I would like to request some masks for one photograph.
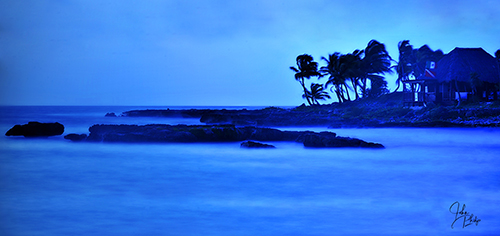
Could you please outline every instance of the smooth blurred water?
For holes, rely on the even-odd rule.
[[[0,235],[448,235],[498,235],[500,231],[500,129],[487,128],[469,129],[442,128],[430,129],[400,128],[378,129],[333,129],[341,136],[349,136],[384,144],[387,149],[379,150],[351,148],[327,149],[304,148],[301,144],[289,142],[271,142],[277,149],[255,150],[241,149],[238,143],[182,144],[134,144],[74,143],[59,137],[40,138],[0,137]],[[0,114],[0,126],[5,132],[13,125],[33,120],[64,123],[67,132],[85,133],[88,127],[95,123],[180,123],[197,124],[198,120],[148,118],[104,117],[107,112],[119,113],[130,108],[123,107],[3,107]],[[456,201],[467,205],[466,210],[481,219],[481,223],[464,228],[458,223],[450,229],[455,216],[449,212],[449,207]],[[323,131],[328,129],[303,127],[286,129]]]

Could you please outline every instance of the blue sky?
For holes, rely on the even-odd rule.
[[[308,0],[302,1],[272,0],[224,1],[219,0],[187,1],[146,0],[142,1],[113,0],[1,0],[0,8],[0,105],[223,105],[292,106],[303,104],[301,88],[289,67],[295,65],[296,55],[307,53],[322,65],[321,57],[336,52],[347,53],[364,48],[372,38],[385,44],[391,56],[398,59],[397,42],[408,39],[417,48],[427,43],[433,50],[440,49],[446,53],[457,47],[482,47],[491,54],[500,48],[500,4],[497,0],[409,1],[364,1]],[[389,87],[394,89],[395,76],[388,76]]]

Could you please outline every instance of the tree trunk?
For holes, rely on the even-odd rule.
[[[397,82],[397,87],[394,91],[393,93],[396,93],[399,88],[400,88],[401,82],[399,82],[398,84]]]
[[[357,89],[357,84],[359,83],[356,83],[356,79],[353,79],[351,80],[352,82],[355,94],[355,100],[358,100],[359,98],[358,90]]]
[[[304,94],[309,105],[311,106],[312,104],[310,100],[308,95],[307,94],[307,88],[305,86],[305,82],[303,78],[298,82],[300,82],[304,90]]]
[[[348,89],[347,84],[343,84],[344,88],[345,86],[345,91],[347,94],[347,100],[350,101],[351,101]]]
[[[362,92],[363,98],[366,94],[367,96],[366,92],[367,82],[367,78],[363,78],[362,81]]]
[[[335,85],[335,92],[337,96],[339,103],[345,102],[344,101],[342,98],[344,97],[341,95],[341,92],[338,85]]]

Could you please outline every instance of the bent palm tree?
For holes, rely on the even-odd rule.
[[[303,55],[299,55],[296,59],[297,68],[292,66],[290,69],[295,72],[295,78],[301,85],[304,91],[304,94],[307,94],[307,89],[305,85],[305,81],[306,77],[308,79],[313,76],[318,76],[322,75],[318,72],[318,63],[313,61],[313,57],[307,54],[301,54]],[[310,98],[311,97],[305,96],[306,99],[310,106],[311,104],[312,106],[312,101],[311,103]]]
[[[385,45],[375,40],[371,40],[368,44],[364,51],[365,55],[362,60],[363,64],[363,70],[364,74],[362,82],[362,91],[363,95],[367,94],[367,79],[373,81],[377,80],[377,83],[380,83],[380,79],[385,79],[379,74],[391,73],[392,71],[391,63],[392,59],[389,55],[385,47]],[[375,92],[371,94],[376,94]]]
[[[394,92],[396,92],[403,83],[403,81],[408,81],[409,77],[412,72],[412,66],[414,62],[413,58],[413,49],[412,45],[409,44],[409,40],[405,40],[398,43],[399,56],[399,60],[397,65],[396,68],[396,72],[398,73],[398,77],[396,81],[397,87]]]
[[[408,39],[403,41],[399,42],[398,46],[399,50],[399,61],[396,70],[398,74],[398,78],[396,82],[398,86],[395,91],[398,90],[402,82],[409,80],[411,76],[418,78],[424,75],[427,63],[427,62],[431,61],[438,62],[445,54],[440,50],[433,51],[428,45],[424,45],[417,49],[414,49],[412,45],[410,45]],[[403,87],[404,92],[408,88]]]
[[[308,90],[306,90],[305,94],[302,96],[304,97],[308,96],[314,104],[319,105],[319,101],[317,100],[326,100],[327,98],[329,99],[331,98],[325,90],[322,84],[312,83],[310,87],[310,91]]]
[[[364,76],[362,65],[362,56],[365,52],[362,50],[356,50],[352,53],[349,53],[345,55],[341,56],[346,60],[343,62],[347,65],[346,72],[346,77],[351,81],[352,85],[352,90],[354,91],[355,95],[355,100],[358,100],[360,97],[358,90],[358,87],[362,89],[361,82],[362,78],[363,80],[363,74]]]
[[[430,61],[438,62],[444,55],[444,53],[440,50],[433,51],[428,45],[424,45],[418,49],[414,49],[414,63],[412,66],[413,71],[413,75],[417,78],[424,75],[426,67],[427,62]]]
[[[331,85],[333,86],[329,89],[336,94],[337,98],[340,103],[350,100],[350,97],[348,93],[348,88],[347,81],[351,73],[350,66],[353,66],[349,62],[348,57],[339,53],[335,53],[329,55],[328,59],[324,57],[321,58],[328,64],[320,68],[321,76],[328,76],[328,80],[325,85],[325,87]],[[347,98],[345,97],[347,93]]]

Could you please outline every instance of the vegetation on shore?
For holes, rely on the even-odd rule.
[[[399,56],[397,61],[392,58],[387,51],[384,44],[372,39],[363,50],[357,49],[351,53],[343,54],[336,52],[326,57],[321,58],[327,65],[320,67],[311,55],[305,54],[299,55],[296,59],[297,67],[289,67],[295,74],[295,78],[300,84],[304,91],[302,97],[305,98],[309,105],[318,105],[320,100],[325,100],[333,97],[340,103],[355,101],[367,98],[374,98],[389,93],[384,75],[388,73],[397,73],[398,77],[396,81],[397,87],[394,92],[398,91],[402,87],[402,92],[415,90],[415,85],[403,82],[424,76],[426,69],[430,67],[431,62],[437,62],[444,57],[443,51],[439,49],[434,51],[428,45],[424,45],[419,48],[415,48],[411,45],[409,40],[403,40],[398,43]],[[478,76],[472,73],[470,76],[470,86],[475,97],[478,96],[476,88],[481,86]],[[311,83],[311,90],[307,89],[306,80],[314,77],[320,79],[326,76],[327,80],[324,84],[318,83]],[[495,51],[495,57],[500,64],[500,50]],[[335,95],[333,96],[328,95],[328,89]],[[496,91],[500,90],[500,83],[495,88]]]
[[[310,106],[303,105],[292,110],[289,115],[298,116],[295,112],[299,112],[308,117],[307,121],[330,122],[332,126],[376,127],[385,126],[415,126],[419,127],[434,126],[466,126],[470,127],[481,126],[489,126],[500,127],[500,101],[487,102],[481,101],[477,87],[482,86],[477,74],[471,73],[469,82],[472,89],[471,99],[467,101],[458,101],[456,105],[447,106],[430,102],[423,107],[405,107],[403,103],[403,93],[409,91],[415,91],[414,84],[402,82],[422,77],[431,62],[436,62],[445,56],[441,50],[432,50],[428,45],[424,45],[419,48],[414,48],[407,39],[398,43],[399,54],[398,61],[392,59],[386,50],[384,44],[372,39],[363,50],[356,49],[352,53],[342,54],[337,52],[321,58],[327,64],[319,68],[319,64],[308,54],[298,55],[296,62],[298,67],[290,67],[295,73],[295,79],[299,81],[304,91],[303,97]],[[389,93],[383,74],[397,72],[398,77],[396,81],[397,87],[393,93]],[[306,80],[313,77],[322,78],[326,76],[328,80],[324,84],[310,83],[315,89],[307,90]],[[328,105],[319,105],[318,101],[334,97],[337,101]],[[500,64],[500,49],[494,53],[496,58]],[[328,96],[328,88],[335,96]],[[500,91],[500,83],[495,89]],[[402,92],[396,92],[402,87]]]
[[[187,117],[194,118],[200,118],[201,123],[212,124],[228,124],[240,126],[312,126],[345,127],[444,127],[450,126],[471,127],[481,126],[500,127],[500,101],[486,102],[478,100],[461,101],[453,106],[445,106],[441,104],[429,102],[423,107],[410,107],[404,106],[404,91],[412,91],[404,81],[423,76],[429,61],[438,61],[445,54],[440,50],[433,51],[426,44],[416,49],[406,39],[398,44],[399,52],[398,61],[393,60],[389,55],[383,44],[375,40],[371,40],[364,50],[355,50],[351,53],[346,54],[334,53],[321,59],[327,64],[320,67],[309,54],[299,55],[296,59],[297,66],[290,67],[303,90],[303,96],[309,106],[304,104],[298,107],[288,109],[273,107],[257,110],[225,110],[202,109],[180,110],[144,110],[123,112],[123,116]],[[398,88],[390,94],[383,74],[398,72]],[[307,84],[307,80],[315,77],[320,79],[326,76],[327,80],[324,84],[316,83]],[[337,102],[326,105],[320,105],[319,101],[336,97]],[[471,79],[471,88],[478,84],[477,80]],[[496,58],[500,61],[500,50],[495,53]],[[402,84],[403,92],[396,92]],[[331,97],[328,90],[333,93]]]
[[[254,110],[240,109],[242,110],[210,109],[170,110],[136,110],[123,112],[121,116],[170,117],[199,118],[202,123],[213,125],[220,124],[243,126],[275,127],[292,126],[352,127],[447,127],[451,126],[464,127],[475,127],[479,126],[500,127],[500,101],[473,103],[463,102],[454,106],[443,106],[430,103],[425,107],[404,107],[401,92],[387,94],[373,98],[365,98],[354,101],[324,105],[307,106],[304,104],[294,108],[269,107],[262,109]]]
[[[354,101],[364,97],[373,97],[387,93],[387,83],[384,79],[383,74],[388,73],[393,73],[391,63],[392,59],[386,50],[385,45],[375,40],[371,40],[364,50],[357,49],[351,53],[345,54],[341,54],[337,52],[329,55],[328,58],[322,56],[322,60],[327,64],[318,69],[318,63],[314,61],[313,57],[307,54],[299,55],[296,60],[297,67],[290,67],[291,70],[295,72],[295,78],[301,85],[304,91],[302,97],[305,98],[309,105],[315,105],[319,104],[318,100],[324,100],[330,97],[325,90],[329,87],[339,102],[343,102],[352,101],[350,91],[353,92]],[[305,79],[309,79],[316,76],[318,78],[327,77],[325,84],[311,83],[311,90],[307,89]]]
[[[487,127],[500,127],[500,101],[467,103],[465,102],[455,106],[443,106],[430,103],[425,107],[403,107],[402,92],[386,94],[375,98],[366,98],[355,101],[317,106],[306,106],[304,105],[291,109],[306,114],[318,116],[328,116],[331,121],[331,126],[336,127],[389,127],[393,126],[410,127],[445,127],[449,126],[472,127],[484,126]]]

